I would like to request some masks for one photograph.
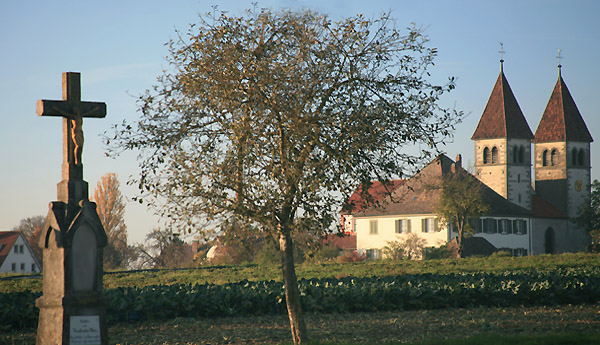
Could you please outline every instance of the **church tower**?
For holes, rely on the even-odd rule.
[[[475,141],[475,164],[476,176],[485,184],[510,201],[527,209],[532,209],[531,164],[531,142],[533,135],[503,72],[503,64],[504,60],[500,60],[501,64],[500,73],[475,131],[471,139]]]
[[[558,79],[536,131],[534,139],[535,183],[536,194],[550,202],[570,218],[576,217],[585,200],[590,196],[591,180],[590,144],[593,140],[591,135],[561,75],[561,65],[559,65],[559,72]]]

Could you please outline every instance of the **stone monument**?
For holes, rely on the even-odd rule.
[[[37,335],[37,344],[104,345],[108,344],[106,323],[106,299],[103,295],[103,249],[107,243],[107,237],[96,210],[96,204],[88,200],[88,184],[83,179],[82,150],[84,141],[82,127],[82,121],[84,117],[102,118],[106,116],[106,104],[98,102],[81,102],[80,73],[66,72],[62,76],[63,101],[37,100],[37,115],[63,117],[63,151],[62,180],[57,187],[57,201],[51,202],[39,243],[43,250],[43,295],[35,302],[40,311]]]

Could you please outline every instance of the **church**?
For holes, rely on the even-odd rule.
[[[591,194],[591,179],[590,144],[593,139],[562,77],[560,64],[558,78],[535,134],[531,130],[510,87],[503,70],[503,59],[500,72],[472,138],[475,149],[474,175],[483,185],[483,198],[490,208],[485,215],[472,221],[475,239],[485,239],[493,248],[507,251],[516,256],[583,251],[586,243],[586,232],[574,223],[574,219]],[[440,155],[408,180],[395,180],[385,188],[375,181],[368,192],[378,204],[369,206],[361,202],[359,192],[353,193],[351,200],[356,207],[350,212],[342,215],[344,231],[356,237],[356,247],[359,254],[375,259],[382,257],[382,249],[392,241],[403,241],[411,232],[423,239],[426,247],[436,247],[452,241],[457,235],[449,225],[439,223],[435,210],[441,191],[427,187],[444,176],[463,168],[460,155],[453,161],[445,155]]]

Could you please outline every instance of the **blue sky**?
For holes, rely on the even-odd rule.
[[[175,35],[175,29],[185,30],[189,24],[197,22],[197,14],[209,12],[215,3],[219,9],[238,14],[251,6],[252,1],[215,1],[193,0],[159,1],[146,0],[118,1],[37,1],[1,0],[0,5],[0,45],[3,51],[0,55],[0,191],[0,230],[9,230],[23,218],[47,213],[49,202],[56,199],[56,184],[61,180],[62,130],[61,119],[37,117],[34,103],[39,99],[61,99],[61,73],[67,71],[81,72],[82,100],[107,102],[108,114],[106,119],[89,119],[84,121],[85,143],[83,158],[85,180],[89,182],[91,195],[100,176],[113,171],[119,175],[124,196],[135,196],[136,188],[125,184],[129,176],[138,172],[135,154],[125,154],[116,159],[107,158],[100,135],[125,119],[132,121],[138,118],[135,97],[154,84],[165,64],[166,42]],[[599,94],[600,64],[600,1],[511,0],[507,1],[381,1],[272,0],[258,2],[259,7],[296,9],[309,8],[326,13],[335,19],[361,14],[372,17],[389,10],[402,28],[414,23],[425,30],[433,47],[440,49],[432,79],[442,83],[450,76],[457,77],[457,89],[443,98],[443,104],[470,114],[457,129],[454,141],[442,148],[452,158],[460,152],[466,165],[473,162],[474,144],[470,140],[499,72],[500,42],[504,42],[504,71],[531,129],[535,132],[557,78],[557,50],[562,48],[562,74],[593,137],[600,141],[600,99]],[[130,242],[140,242],[160,221],[144,207],[130,201],[125,210]],[[600,148],[595,141],[592,145],[592,167],[600,162]],[[600,169],[592,169],[592,179],[600,179]]]

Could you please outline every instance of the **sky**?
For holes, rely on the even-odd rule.
[[[9,230],[23,218],[47,214],[49,202],[56,200],[56,185],[61,179],[62,149],[62,120],[55,117],[38,117],[34,106],[38,99],[62,99],[61,74],[68,71],[81,72],[81,100],[106,102],[108,116],[103,119],[84,119],[85,142],[83,154],[84,178],[89,183],[91,196],[101,176],[109,172],[117,173],[127,202],[125,217],[130,243],[142,243],[146,235],[162,223],[151,211],[131,200],[137,193],[137,187],[126,185],[129,177],[140,173],[135,153],[126,153],[116,158],[107,157],[101,134],[111,134],[113,126],[125,120],[132,122],[139,118],[135,98],[154,85],[166,63],[167,48],[164,44],[176,35],[176,30],[186,30],[190,24],[199,22],[198,15],[211,11],[214,6],[233,15],[240,15],[255,1],[156,0],[43,1],[1,0],[0,8],[0,105],[0,230]],[[500,41],[504,44],[504,72],[532,131],[535,132],[558,76],[557,50],[562,49],[562,75],[593,137],[600,142],[600,99],[599,94],[600,64],[600,1],[514,0],[493,1],[477,0],[468,1],[386,0],[357,1],[353,0],[272,0],[258,2],[258,6],[273,9],[312,9],[328,14],[333,20],[360,14],[373,18],[389,10],[400,28],[414,24],[424,29],[430,40],[430,46],[439,48],[436,65],[431,71],[433,81],[443,83],[453,75],[457,81],[457,89],[442,98],[441,104],[464,112],[468,117],[457,127],[454,138],[441,148],[452,159],[459,153],[463,155],[463,165],[473,165],[474,145],[471,138],[500,71]],[[600,179],[600,147],[592,142],[592,179]]]

